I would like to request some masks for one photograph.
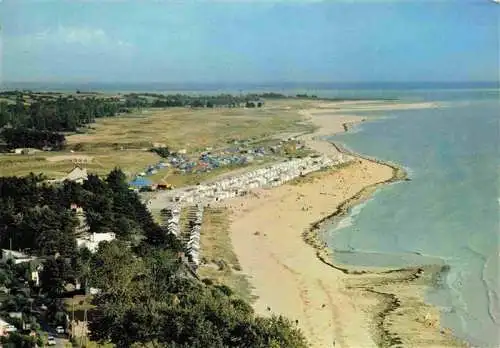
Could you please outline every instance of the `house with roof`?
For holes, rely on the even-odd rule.
[[[82,184],[88,177],[87,169],[85,168],[81,168],[81,167],[77,165],[60,181],[64,181],[67,180],[76,182]]]
[[[2,254],[0,261],[1,263],[5,263],[9,261],[9,260],[15,264],[29,263],[29,280],[33,282],[36,287],[40,286],[40,274],[43,269],[43,259],[28,255],[24,253],[7,249],[1,249]]]
[[[90,252],[95,253],[98,249],[99,244],[102,242],[107,241],[109,242],[117,238],[116,237],[115,233],[109,232],[104,233],[89,233],[79,238],[76,238],[78,248],[87,248]]]
[[[21,252],[8,249],[1,249],[1,253],[2,253],[1,257],[0,262],[5,263],[11,260],[14,264],[18,264],[22,263],[29,262],[36,259],[37,258],[33,257]]]

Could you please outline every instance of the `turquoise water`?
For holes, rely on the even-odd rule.
[[[337,251],[334,261],[347,264],[388,266],[433,263],[445,263],[451,267],[444,286],[429,292],[428,300],[442,308],[444,326],[451,327],[457,335],[480,347],[500,346],[499,266],[499,164],[499,101],[490,94],[463,94],[450,98],[455,101],[445,108],[390,112],[382,114],[389,117],[365,123],[353,132],[331,138],[357,152],[401,164],[409,170],[411,181],[384,186],[377,191],[373,198],[353,210],[349,216],[329,228],[326,238],[330,247]]]

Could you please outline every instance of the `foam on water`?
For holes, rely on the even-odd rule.
[[[340,230],[348,227],[352,225],[353,221],[355,218],[361,211],[371,199],[369,199],[353,207],[349,210],[349,214],[343,217],[336,223],[335,230]]]
[[[500,254],[498,255],[490,255],[486,261],[483,268],[483,280],[487,289],[487,295],[489,304],[488,309],[489,314],[493,322],[500,325],[500,300],[498,292],[500,287],[498,280],[494,278],[498,277],[498,261]]]
[[[336,226],[336,230],[339,230],[352,226],[353,220],[351,214],[340,219]]]

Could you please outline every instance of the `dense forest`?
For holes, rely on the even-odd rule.
[[[56,252],[66,255],[72,255],[76,247],[74,231],[77,223],[75,215],[70,209],[71,205],[75,204],[83,208],[88,226],[94,232],[114,232],[120,239],[131,240],[146,237],[145,241],[155,245],[164,245],[172,248],[175,243],[168,233],[154,222],[149,212],[141,202],[138,195],[128,188],[125,175],[120,169],[114,169],[104,180],[91,173],[88,178],[82,185],[67,180],[61,186],[52,186],[43,182],[43,177],[32,175],[25,177],[0,177],[0,247],[7,248],[11,242],[14,249],[28,249],[34,254],[42,256],[52,255]]]
[[[50,150],[60,150],[64,148],[66,141],[64,134],[42,130],[26,128],[4,128],[1,134],[4,140],[8,145],[8,147],[12,149],[19,148],[32,148]]]
[[[156,224],[137,194],[129,190],[123,172],[115,168],[104,179],[92,174],[81,184],[67,181],[57,186],[46,185],[42,176],[0,177],[0,247],[21,250],[38,257],[36,261],[43,264],[40,286],[36,286],[28,277],[33,263],[16,265],[8,263],[0,265],[0,286],[10,289],[7,297],[0,305],[0,317],[12,311],[22,312],[23,322],[31,322],[31,331],[40,329],[40,310],[32,311],[44,305],[47,309],[43,319],[55,325],[64,324],[65,310],[63,304],[68,284],[83,284],[101,290],[92,300],[93,308],[89,313],[90,336],[93,340],[103,343],[110,342],[119,347],[274,347],[301,348],[307,346],[303,336],[294,323],[282,317],[261,318],[255,315],[250,305],[233,294],[230,288],[195,277],[181,256],[182,245],[168,230]],[[76,243],[79,221],[73,208],[75,204],[82,207],[91,232],[114,232],[118,238],[110,242],[102,242],[94,255],[86,248],[78,249]],[[37,339],[21,330],[2,341],[6,347],[33,347]],[[20,328],[20,322],[13,322]]]
[[[9,149],[18,148],[30,148],[60,150],[65,146],[65,136],[60,132],[74,132],[85,125],[90,124],[100,117],[111,117],[128,110],[115,98],[98,98],[92,97],[79,98],[72,96],[62,96],[29,94],[2,92],[0,96],[2,100],[0,104],[0,134]]]
[[[84,125],[94,122],[96,118],[103,117],[111,117],[126,110],[116,98],[98,98],[92,97],[78,98],[74,96],[62,96],[49,98],[35,94],[19,94],[10,102],[5,101],[0,103],[0,127],[8,125],[14,128],[24,128],[57,132],[73,132]]]

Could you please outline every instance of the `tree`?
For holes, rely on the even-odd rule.
[[[263,318],[255,317],[251,306],[242,300],[235,297],[230,289],[225,286],[208,286],[188,276],[183,271],[182,264],[173,252],[150,250],[143,258],[143,268],[133,277],[127,277],[130,281],[128,288],[134,290],[129,292],[127,296],[117,295],[114,291],[102,293],[96,297],[94,303],[97,307],[92,314],[91,333],[94,339],[101,341],[110,341],[120,347],[147,345],[158,347],[277,347],[303,348],[307,346],[301,332],[287,320],[281,317]],[[117,262],[106,259],[112,264]],[[121,256],[115,256],[121,260]]]
[[[75,259],[73,260],[74,264],[75,279],[77,279],[81,284],[85,284],[91,277],[93,271],[92,270],[93,254],[86,248],[79,249]]]
[[[39,255],[55,255],[57,252],[64,256],[68,255],[72,256],[76,249],[76,245],[74,232],[77,222],[73,215],[67,209],[57,212],[46,206],[44,207],[35,207],[26,211],[23,216],[13,240],[13,245],[19,248],[36,250]]]
[[[33,348],[38,346],[42,346],[41,340],[35,336],[25,335],[15,332],[10,334],[7,336],[1,337],[1,343],[4,348]]]
[[[125,298],[129,298],[134,290],[133,279],[143,270],[141,261],[135,257],[125,243],[117,240],[109,242],[104,242],[100,243],[98,251],[93,257],[92,268],[94,271],[90,277],[92,286],[100,289],[104,292]]]
[[[94,174],[89,174],[87,178],[88,179],[84,181],[82,185],[83,189],[96,194],[105,194],[107,190],[107,186],[106,183],[101,180],[100,180],[99,176],[98,176]]]
[[[63,149],[66,143],[65,135],[59,133],[43,130],[27,128],[5,128],[0,135],[11,149],[16,148],[35,148],[42,149],[45,147],[50,147],[55,150],[59,150]]]
[[[108,174],[108,175],[106,179],[107,184],[110,189],[115,193],[120,192],[127,192],[129,191],[125,173],[120,169],[116,167]]]
[[[178,255],[175,251],[158,249],[152,249],[148,255],[144,257],[145,269],[145,274],[146,276],[143,282],[143,286],[147,288],[146,291],[157,300],[163,300],[167,294],[167,296],[176,277],[179,273],[182,267],[182,262]]]
[[[51,297],[57,297],[64,292],[64,288],[66,281],[74,279],[75,273],[67,263],[63,259],[59,258],[49,258],[44,262],[43,269],[40,275],[41,286],[43,291]]]
[[[0,128],[1,128],[11,123],[12,119],[11,120],[12,116],[10,110],[9,112],[8,104],[4,102],[0,102]]]

